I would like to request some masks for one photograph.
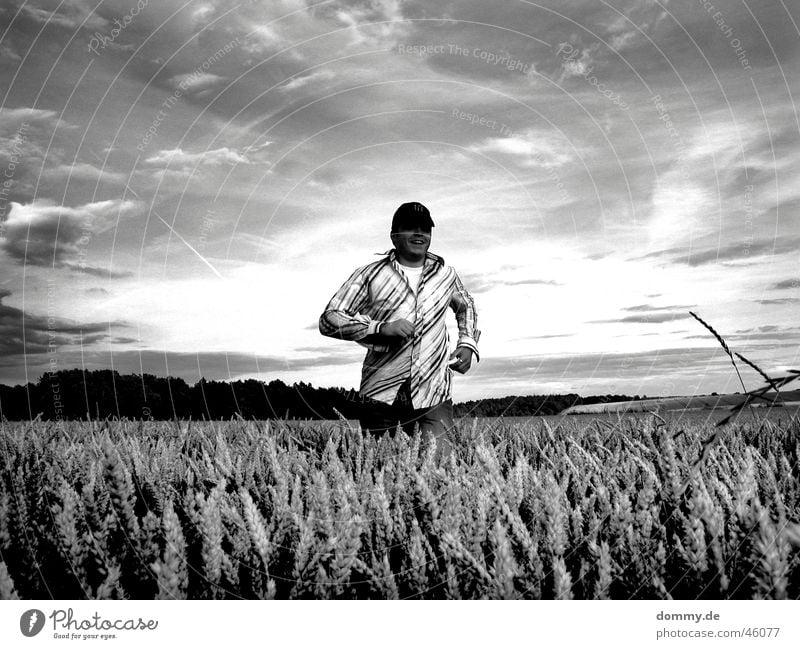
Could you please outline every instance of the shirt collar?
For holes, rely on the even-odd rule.
[[[442,265],[444,265],[444,259],[436,254],[427,251],[426,256],[426,262],[423,266],[427,265],[428,261]],[[377,255],[386,256],[390,262],[398,263],[396,257],[396,250],[393,248],[381,253],[374,253]]]

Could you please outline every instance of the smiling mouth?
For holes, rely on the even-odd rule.
[[[424,240],[416,239],[410,241],[413,244],[424,244],[425,242]]]

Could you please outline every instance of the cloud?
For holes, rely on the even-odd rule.
[[[310,84],[324,83],[333,79],[336,75],[332,69],[324,68],[308,74],[292,77],[278,87],[278,91],[286,93],[302,88]]]
[[[14,108],[10,109],[0,109],[0,165],[5,172],[9,171],[14,182],[21,182],[21,172],[34,167],[45,160],[45,151],[53,132],[57,130],[67,131],[73,128],[58,117],[56,111],[28,108]],[[47,154],[50,160],[60,161],[55,151]],[[4,176],[3,181],[9,177]]]
[[[244,148],[244,153],[248,154],[259,151],[266,148],[274,143],[271,141],[265,141],[262,143],[249,145]]]
[[[761,239],[753,241],[741,241],[715,247],[673,247],[653,252],[630,259],[634,261],[652,258],[663,259],[666,263],[677,264],[685,264],[693,267],[725,261],[747,260],[765,256],[777,256],[786,254],[795,253],[800,246],[800,237],[795,236],[778,239]]]
[[[38,196],[64,195],[63,185],[61,191],[51,186],[54,179],[66,179],[69,167],[67,149],[77,135],[75,126],[59,118],[56,111],[24,107],[0,109],[0,172],[3,176],[0,182],[3,186],[5,200],[25,203]],[[88,171],[80,162],[74,165],[76,174],[75,179],[81,179]],[[107,179],[118,180],[118,174],[108,172]],[[100,172],[89,174],[96,179]]]
[[[762,326],[744,329],[740,329],[735,332],[737,333],[768,332],[775,332],[781,330],[782,328],[776,325],[762,325]]]
[[[800,298],[777,298],[773,299],[763,299],[755,301],[760,304],[769,305],[789,304],[800,303]]]
[[[12,46],[6,43],[0,43],[0,61],[11,64],[15,64],[21,61],[22,57],[14,51]]]
[[[108,279],[115,279],[131,277],[135,274],[131,271],[116,271],[99,267],[88,266],[83,263],[65,263],[64,267],[77,272],[84,273],[88,275]]]
[[[550,32],[553,38],[558,37],[561,70],[558,80],[559,85],[573,77],[579,77],[597,69],[603,70],[606,76],[614,73],[615,69],[623,67],[625,58],[633,58],[637,52],[650,48],[648,38],[653,38],[660,29],[668,24],[667,14],[658,4],[629,0],[614,7],[593,5],[589,2],[577,2],[568,7],[558,6],[559,13],[566,13],[567,17],[577,18],[578,23],[587,29],[573,29],[566,21],[548,16],[555,24]]]
[[[324,16],[337,25],[352,28],[347,34],[351,45],[371,47],[385,47],[408,33],[412,29],[404,20],[401,0],[378,0],[366,3],[341,0],[333,3],[320,3],[319,7],[315,9],[314,14],[320,16]]]
[[[213,174],[221,167],[232,165],[248,165],[254,162],[262,162],[263,158],[258,151],[252,157],[248,157],[246,150],[242,152],[228,147],[222,147],[216,149],[192,153],[179,148],[159,151],[144,161],[157,169],[141,169],[143,173],[169,187],[169,181],[185,181],[190,178],[200,183],[205,183],[209,174]]]
[[[0,125],[5,130],[17,129],[20,124],[33,122],[42,123],[54,128],[59,122],[56,111],[29,107],[9,108],[5,107],[0,110]]]
[[[86,181],[102,181],[115,183],[124,185],[127,181],[127,177],[124,173],[111,171],[110,169],[101,169],[91,164],[83,162],[77,162],[70,164],[60,164],[45,170],[42,174],[51,179],[67,179],[71,181],[81,180]]]
[[[561,43],[559,49],[561,60],[562,70],[560,75],[556,81],[558,85],[563,85],[564,81],[573,77],[583,77],[594,70],[598,63],[594,58],[601,48],[601,43],[592,43],[588,46],[584,48],[578,47],[574,47],[568,43]]]
[[[623,308],[622,310],[634,314],[625,316],[618,318],[595,320],[587,321],[591,324],[657,324],[690,318],[688,311],[695,305],[682,305],[654,306],[647,304],[643,304]]]
[[[541,167],[545,168],[562,166],[574,160],[574,155],[568,152],[568,146],[560,139],[549,133],[529,129],[522,132],[504,137],[490,137],[477,144],[469,145],[468,150],[478,153],[490,155],[498,154],[506,156],[526,168]]]
[[[162,150],[144,161],[149,164],[166,167],[176,166],[185,168],[204,166],[218,166],[230,164],[249,164],[248,159],[238,152],[226,147],[193,153],[178,148],[169,150]]]
[[[643,324],[657,324],[690,318],[689,314],[685,312],[659,312],[644,314],[633,315],[615,319],[592,320],[588,323],[595,324],[619,323],[624,324],[634,323]]]
[[[794,11],[785,3],[779,7],[767,3],[749,7],[742,4],[715,2],[714,12],[719,8],[736,32],[726,37],[700,2],[662,3],[637,0],[621,0],[611,3],[588,0],[540,0],[535,3],[488,3],[483,0],[460,0],[432,4],[422,1],[406,3],[403,8],[405,15],[445,18],[442,22],[418,23],[406,42],[420,44],[452,43],[471,49],[476,47],[499,54],[504,53],[534,66],[536,70],[556,81],[563,82],[570,93],[595,93],[578,75],[590,67],[601,81],[626,84],[635,73],[647,78],[662,78],[666,72],[687,81],[700,74],[724,76],[731,69],[741,71],[742,66],[730,44],[731,38],[739,38],[752,65],[774,65],[776,56],[786,65],[797,51],[796,18],[790,20],[786,13]],[[508,79],[501,71],[485,65],[474,65],[474,57],[436,56],[425,59],[433,69],[480,78]],[[556,53],[560,43],[567,43],[577,51],[575,63],[567,63]],[[536,74],[526,85],[535,89]],[[535,40],[544,40],[549,47]]]
[[[40,353],[48,358],[64,346],[76,346],[82,342],[86,346],[99,342],[108,337],[111,329],[121,327],[128,327],[126,323],[118,321],[110,322],[87,322],[81,323],[54,316],[38,315],[1,303],[13,293],[6,289],[0,289],[0,365],[14,365],[19,363],[19,359],[12,360],[8,358],[23,355],[27,358]],[[42,360],[43,365],[47,362]]]
[[[29,2],[22,5],[21,10],[26,17],[37,23],[50,25],[62,28],[72,33],[81,28],[92,29],[105,29],[108,25],[108,21],[95,13],[89,4],[74,0],[70,2],[61,2],[53,11],[33,6]]]
[[[183,92],[189,95],[200,95],[227,81],[227,78],[214,74],[205,72],[199,74],[194,72],[190,73],[179,74],[172,77],[166,83],[175,90],[179,89]]]
[[[561,286],[563,285],[555,280],[536,278],[507,279],[502,277],[497,273],[480,273],[460,272],[459,276],[466,290],[471,294],[478,294],[485,293],[495,288],[505,286],[522,286],[526,285],[543,286]]]
[[[650,246],[674,246],[689,241],[695,240],[700,236],[711,236],[714,232],[715,224],[709,220],[708,215],[713,211],[715,198],[711,183],[705,184],[697,176],[702,172],[698,171],[690,176],[688,170],[684,178],[683,170],[679,169],[676,162],[672,162],[670,168],[655,182],[650,199],[648,224],[648,240]]]
[[[269,25],[264,24],[262,25],[254,25],[248,32],[248,38],[243,46],[244,50],[249,53],[259,55],[278,49],[283,40],[275,28]]]
[[[0,243],[0,248],[12,259],[21,264],[49,267],[60,267],[102,276],[121,276],[103,269],[85,265],[86,248],[93,237],[112,227],[119,217],[126,218],[142,213],[143,207],[139,201],[113,199],[85,204],[74,208],[56,204],[48,199],[38,199],[28,204],[11,203],[11,210],[5,225],[5,237]]]
[[[517,338],[511,339],[512,341],[527,340],[539,340],[571,337],[577,335],[574,333],[563,333],[559,334],[551,334],[541,335],[525,336]]]
[[[778,240],[764,239],[753,242],[730,244],[717,249],[711,248],[699,253],[691,253],[685,261],[691,266],[696,266],[723,260],[736,260],[767,256],[777,256],[796,252],[800,244],[800,236]]]
[[[695,307],[697,305],[682,305],[658,306],[654,306],[647,304],[639,305],[623,308],[624,311],[635,312],[642,312],[653,313],[661,311],[674,311],[678,309],[690,309]]]
[[[510,280],[502,282],[505,285],[538,285],[559,286],[564,285],[560,283],[553,280],[529,279],[525,279],[521,280]]]
[[[141,341],[140,339],[136,338],[121,336],[115,336],[109,340],[110,343],[115,344],[127,344],[140,343]]]
[[[763,341],[771,344],[779,342],[786,344],[790,344],[794,341],[800,338],[800,327],[792,326],[765,325],[746,329],[740,329],[733,333],[725,333],[724,338],[730,346],[735,342],[748,343]],[[686,340],[692,339],[707,340],[711,339],[709,334],[698,333],[681,337]],[[749,352],[744,353],[749,357]]]
[[[259,144],[255,143],[242,146],[241,151],[242,156],[246,158],[250,163],[271,165],[271,164],[267,150],[274,142],[268,140]]]
[[[800,278],[792,278],[777,282],[769,287],[770,289],[775,290],[782,290],[795,289],[800,288]]]

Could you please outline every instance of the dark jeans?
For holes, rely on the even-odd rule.
[[[417,425],[427,443],[435,438],[437,445],[437,456],[449,455],[450,445],[445,432],[454,428],[453,405],[450,399],[428,408],[414,409],[411,402],[410,389],[410,382],[406,381],[401,387],[393,404],[388,404],[369,398],[361,407],[360,423],[362,430],[381,435],[387,432],[394,433],[399,422],[402,428],[409,436],[413,435],[415,426]]]

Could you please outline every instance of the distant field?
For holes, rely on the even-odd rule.
[[[725,395],[707,395],[648,399],[574,406],[565,410],[560,414],[593,414],[609,412],[637,412],[656,411],[660,413],[666,411],[679,411],[688,410],[729,408],[740,404],[745,400],[745,396],[741,394],[727,394]],[[797,408],[800,403],[800,390],[781,392],[777,394],[773,392],[766,393],[764,397],[785,407]],[[763,407],[774,408],[765,401],[759,400],[753,404],[757,407]]]
[[[757,424],[765,420],[782,426],[791,421],[800,421],[800,406],[786,406],[778,408],[745,408],[734,415],[732,421],[742,424]],[[688,424],[694,426],[712,426],[730,414],[730,408],[716,408],[714,409],[703,409],[667,410],[657,411],[660,417],[673,424]],[[652,417],[648,412],[625,411],[619,412],[573,414],[567,415],[563,413],[558,415],[543,418],[551,424],[561,422],[565,419],[576,419],[576,425],[582,425],[577,422],[589,422],[595,420],[611,422],[630,420],[636,421]]]
[[[702,462],[704,444],[714,430],[711,425],[646,417],[464,420],[453,440],[454,455],[443,463],[405,434],[375,440],[346,422],[143,422],[0,423],[0,598],[419,598],[734,599],[800,597],[800,427],[796,422],[742,421],[726,426]]]

